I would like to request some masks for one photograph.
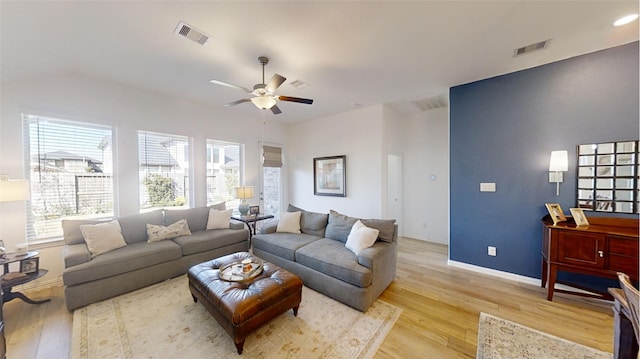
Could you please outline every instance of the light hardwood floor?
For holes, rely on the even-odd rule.
[[[546,291],[539,287],[514,282],[447,266],[447,246],[400,237],[396,279],[382,295],[382,299],[404,309],[401,316],[378,351],[376,358],[474,358],[476,353],[477,327],[480,312],[486,312],[576,342],[602,350],[612,352],[613,321],[611,303],[603,301],[556,293],[553,302],[546,301]],[[51,302],[39,305],[30,305],[18,300],[5,303],[4,312],[7,333],[8,357],[25,359],[36,358],[67,358],[71,346],[72,314],[65,309],[62,288],[50,288],[29,293],[34,299],[51,298]]]

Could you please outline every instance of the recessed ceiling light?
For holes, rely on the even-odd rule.
[[[638,19],[639,15],[637,14],[631,14],[618,19],[618,20],[615,21],[613,25],[616,26],[620,26],[625,25],[634,21]]]

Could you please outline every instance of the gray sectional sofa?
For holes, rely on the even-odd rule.
[[[363,250],[357,255],[345,246],[352,227],[358,219],[332,211],[328,214],[309,212],[293,206],[289,206],[288,212],[300,212],[300,233],[277,232],[278,221],[273,220],[264,224],[259,234],[252,236],[252,252],[258,257],[281,266],[301,277],[305,285],[326,295],[361,311],[366,311],[371,305],[395,278],[397,257],[397,226],[394,220],[360,220],[366,227],[379,229],[379,236],[372,246]]]
[[[229,228],[206,230],[210,207],[201,207],[182,210],[161,210],[117,218],[126,245],[92,257],[86,242],[80,229],[80,225],[104,223],[96,221],[74,220],[62,221],[65,245],[63,252],[64,268],[62,277],[65,288],[65,300],[68,311],[150,285],[186,273],[191,266],[221,256],[241,251],[248,251],[248,243],[249,233],[242,223],[229,223]],[[167,226],[185,218],[191,234],[148,243],[147,224]]]

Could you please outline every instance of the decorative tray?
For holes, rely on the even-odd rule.
[[[227,281],[233,281],[238,282],[252,279],[262,273],[263,269],[263,262],[257,258],[253,257],[254,258],[248,258],[240,262],[235,262],[221,267],[218,274],[220,279]]]

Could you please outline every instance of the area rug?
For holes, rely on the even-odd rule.
[[[73,312],[72,359],[125,358],[231,358],[239,357],[232,339],[200,303],[194,303],[188,288],[188,280],[185,275],[143,289],[81,308]],[[294,317],[291,310],[268,323],[246,338],[242,358],[372,358],[401,313],[401,309],[378,299],[364,314],[304,286],[298,316]]]
[[[532,358],[550,359],[554,358],[563,359],[612,359],[612,354],[598,350],[576,343],[500,318],[481,312],[479,321],[477,355],[477,359]]]

